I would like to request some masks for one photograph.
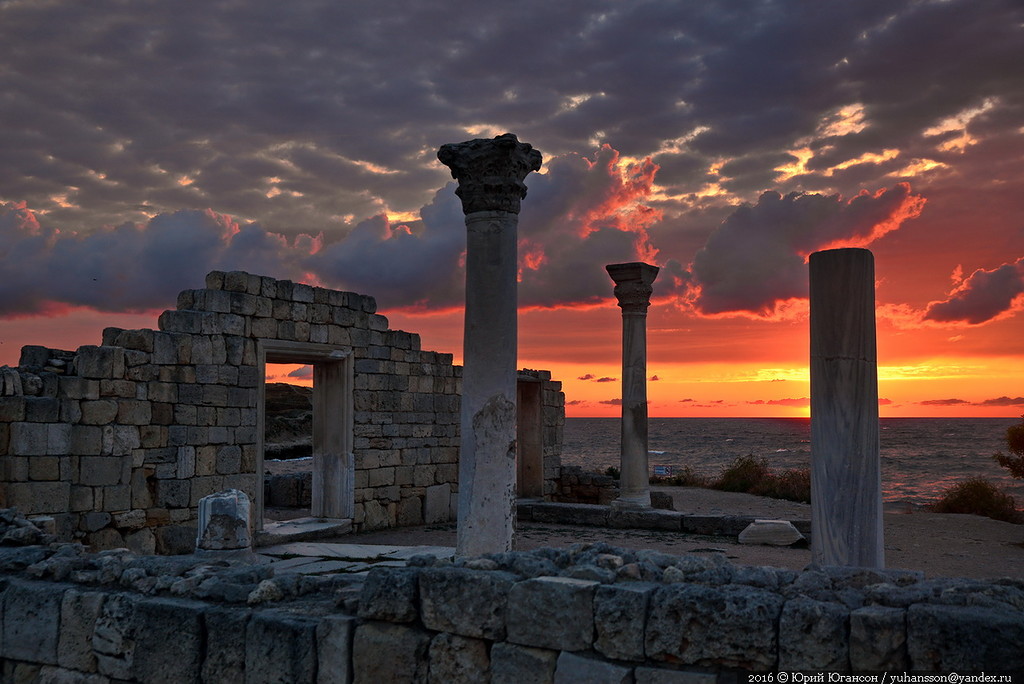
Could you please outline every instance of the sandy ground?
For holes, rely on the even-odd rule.
[[[930,577],[1024,578],[1024,526],[1001,522],[977,516],[919,512],[903,513],[890,512],[885,515],[885,551],[887,567],[920,570]],[[517,529],[515,548],[525,550],[542,547],[563,547],[579,542],[606,542],[619,547],[656,549],[669,553],[723,553],[735,563],[783,567],[800,570],[810,563],[810,549],[740,545],[732,538],[695,535],[657,531],[611,529],[523,522]],[[751,515],[764,518],[809,519],[811,506],[750,495],[694,488],[656,487],[672,495],[676,510],[696,514]],[[455,524],[355,534],[327,541],[375,544],[456,546]]]

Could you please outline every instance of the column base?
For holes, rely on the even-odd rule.
[[[613,510],[643,510],[652,508],[649,495],[646,497],[637,497],[625,498],[621,497],[612,501],[610,505]]]

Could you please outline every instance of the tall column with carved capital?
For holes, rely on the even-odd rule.
[[[541,167],[541,154],[509,133],[490,139],[480,139],[441,146],[437,158],[448,167],[459,184],[456,193],[462,201],[467,231],[465,320],[461,409],[461,444],[459,466],[459,493],[457,555],[463,557],[510,550],[515,525],[517,328],[517,225],[521,199],[526,196],[525,176]]]
[[[615,284],[614,293],[622,312],[623,325],[622,344],[622,395],[620,495],[611,505],[617,508],[650,508],[651,502],[648,469],[648,420],[646,379],[646,319],[654,282],[659,271],[659,267],[639,262],[607,265],[606,269]]]

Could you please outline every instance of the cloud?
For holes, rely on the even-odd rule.
[[[287,374],[287,377],[301,379],[311,379],[313,376],[313,368],[309,365],[305,365],[293,370]]]
[[[597,377],[593,374],[588,373],[582,376],[580,376],[576,379],[584,381],[591,380],[592,380],[596,378]]]
[[[989,399],[976,403],[980,406],[1024,406],[1024,397],[1013,397],[1001,396],[1001,397]]]
[[[655,382],[660,380],[659,376],[657,375],[653,375],[647,379],[651,382]]]
[[[290,243],[282,236],[269,233],[256,224],[241,225],[229,216],[210,211],[184,211],[159,215],[144,224],[124,224],[88,233],[65,232],[47,225],[22,203],[0,204],[0,241],[7,247],[0,256],[0,317],[27,315],[65,306],[85,306],[101,311],[142,311],[166,308],[174,303],[178,291],[202,285],[206,273],[214,269],[230,270],[243,269],[285,278],[297,272],[304,251],[302,241]]]
[[[899,227],[902,222],[919,215],[924,205],[923,198],[912,194],[909,184],[900,183],[889,189],[871,193],[864,191],[849,199],[837,195],[791,193],[783,196],[776,192],[764,192],[755,205],[744,205],[729,216],[696,254],[691,268],[694,278],[694,304],[702,314],[715,314],[744,312],[770,317],[785,300],[807,297],[806,257],[814,251],[841,246],[864,246]]]
[[[941,323],[960,323],[978,325],[998,319],[1024,308],[1024,300],[1021,296],[1024,292],[1024,257],[1014,262],[1004,264],[992,270],[978,269],[965,279],[960,280],[945,300],[930,302],[923,315],[923,320]],[[959,281],[959,269],[954,275],[954,279]]]
[[[787,398],[768,400],[757,400],[745,402],[749,404],[760,405],[782,406],[799,407],[805,407],[810,405],[810,397],[802,397],[800,398]]]
[[[623,400],[619,399],[611,399],[609,400],[603,400],[598,403],[609,405],[621,405]]]
[[[598,378],[594,381],[598,383],[606,383],[615,382],[619,379],[612,377],[606,376]]]
[[[965,400],[956,398],[950,398],[946,399],[942,399],[924,400],[917,403],[927,406],[943,406],[966,405],[972,403]]]

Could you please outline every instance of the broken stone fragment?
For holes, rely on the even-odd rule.
[[[804,539],[803,535],[795,528],[791,522],[784,520],[755,520],[740,533],[738,540],[740,544],[757,544],[779,546],[788,546]]]
[[[252,545],[251,528],[252,530],[250,499],[245,492],[235,489],[230,489],[201,498],[199,502],[198,511],[199,520],[196,544],[197,550],[216,551],[250,549]]]

